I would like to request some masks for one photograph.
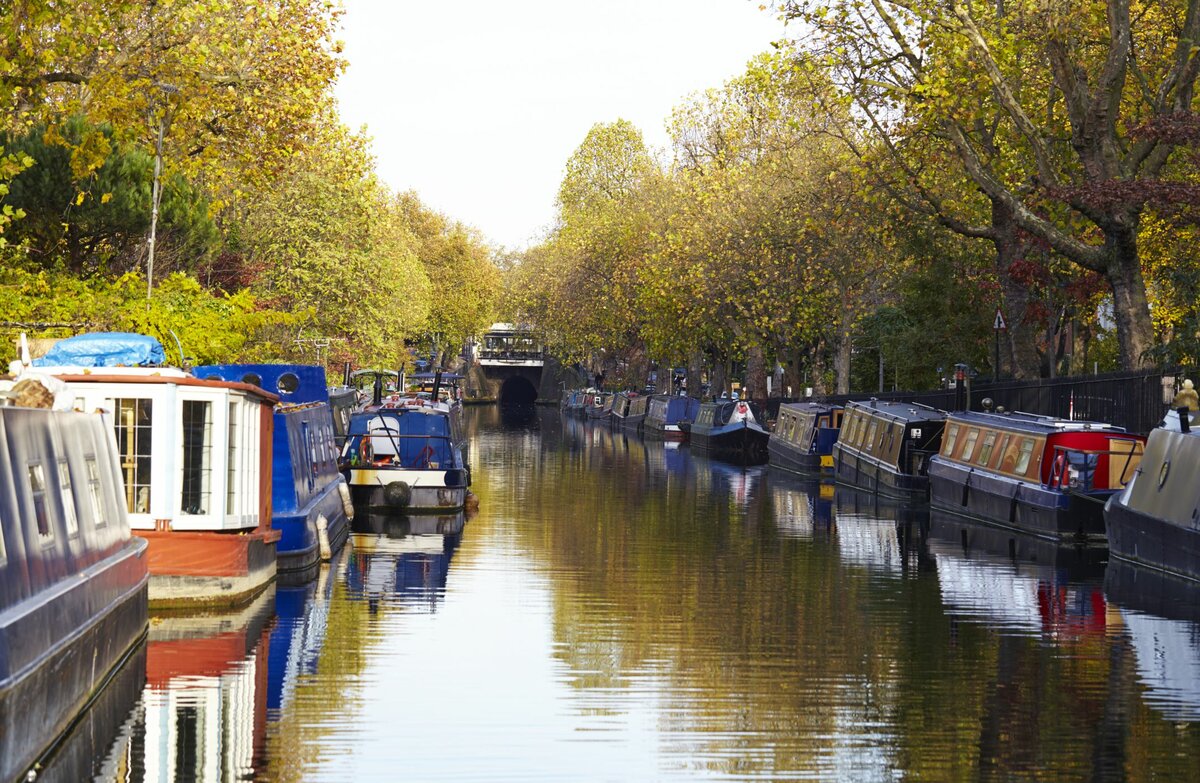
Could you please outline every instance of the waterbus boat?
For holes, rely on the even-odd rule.
[[[351,417],[349,435],[338,463],[349,483],[355,513],[390,511],[394,513],[446,513],[464,509],[470,478],[461,405],[455,400],[440,399],[436,393],[430,398],[419,396],[397,397],[382,401]]]
[[[929,463],[931,505],[946,511],[1037,536],[1086,542],[1104,540],[1103,504],[1110,496],[1124,487],[1139,465],[1144,439],[1107,424],[1025,414],[965,411],[948,414],[940,451]]]
[[[1151,431],[1140,462],[1123,491],[1110,497],[1105,510],[1105,523],[1110,553],[1113,557],[1200,582],[1200,485],[1200,420],[1194,424],[1184,416],[1182,430],[1176,417],[1175,429],[1160,427]]]
[[[686,439],[686,433],[679,424],[692,422],[699,410],[700,401],[691,397],[666,395],[655,395],[650,398],[646,417],[643,423],[643,433],[649,436],[670,440],[681,441]]]
[[[944,412],[916,403],[871,400],[850,402],[846,404],[838,440],[833,447],[836,481],[902,500],[926,500],[928,496],[927,462],[940,448],[945,416]]]
[[[833,446],[837,442],[843,415],[843,406],[818,403],[786,403],[780,405],[776,424],[768,443],[769,461],[771,465],[800,474],[832,473],[834,465]]]
[[[349,535],[349,521],[353,513],[348,485],[338,469],[333,409],[330,404],[324,368],[315,366],[284,364],[233,364],[196,367],[192,374],[204,379],[245,382],[270,391],[280,399],[275,408],[272,447],[272,528],[281,533],[276,548],[278,573],[312,572],[319,561],[328,561],[342,547]]]
[[[748,402],[735,400],[721,399],[701,404],[690,429],[689,440],[694,449],[711,452],[714,456],[730,458],[748,464],[761,464],[768,460],[767,446],[770,434],[758,424]]]
[[[26,772],[59,737],[139,645],[147,630],[147,542],[132,537],[121,497],[121,479],[115,444],[101,415],[7,406],[0,408],[0,594],[0,781],[24,780]]]
[[[640,431],[646,417],[650,400],[650,396],[632,393],[628,393],[625,398],[625,403],[619,412],[616,402],[614,406],[614,421],[623,431],[636,433]]]
[[[181,370],[164,366],[96,366],[82,352],[96,335],[85,335],[61,341],[48,355],[34,362],[40,371],[64,381],[66,396],[77,410],[105,411],[117,446],[117,462],[123,483],[124,504],[133,533],[148,542],[149,600],[151,607],[185,607],[246,602],[271,582],[276,573],[276,544],[281,534],[271,528],[272,444],[276,396],[253,384],[201,379]],[[123,364],[140,361],[141,351],[131,351],[124,357],[110,346],[107,361]],[[97,340],[102,345],[123,341],[124,337]]]

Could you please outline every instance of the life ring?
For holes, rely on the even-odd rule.
[[[1051,474],[1051,486],[1056,486],[1060,488],[1067,487],[1069,482],[1068,478],[1067,461],[1065,453],[1060,452],[1053,462]]]
[[[746,403],[739,403],[737,409],[738,413],[743,415],[746,414],[748,409]]]

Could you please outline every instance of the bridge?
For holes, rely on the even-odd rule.
[[[558,363],[545,356],[541,345],[528,329],[508,323],[495,323],[484,336],[478,347],[475,359],[468,374],[468,396],[496,400],[501,406],[556,402],[560,393]]]

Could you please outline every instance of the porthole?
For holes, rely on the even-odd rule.
[[[250,372],[252,373],[246,373],[241,379],[243,383],[261,387],[262,383],[261,377],[258,374]]]
[[[1164,485],[1168,476],[1170,468],[1170,461],[1165,459],[1160,468],[1158,479],[1158,488],[1161,489]]]
[[[278,392],[286,394],[294,393],[299,388],[299,378],[294,372],[285,372],[279,378],[277,384]]]

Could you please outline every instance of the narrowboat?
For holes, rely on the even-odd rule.
[[[594,392],[585,400],[584,411],[586,418],[593,421],[608,420],[611,414],[615,394],[608,392]]]
[[[103,346],[123,341],[101,335],[82,335],[62,341],[33,365],[65,382],[65,395],[77,410],[105,411],[116,441],[118,465],[123,482],[124,504],[133,533],[148,542],[149,600],[151,607],[186,607],[247,602],[275,578],[277,532],[271,528],[271,452],[276,396],[255,385],[239,382],[203,380],[181,370],[163,366],[97,366],[81,352],[94,343]],[[113,358],[102,360],[124,364],[119,351],[112,346],[97,348]],[[125,357],[130,365],[142,360],[140,350],[131,350]]]
[[[338,464],[348,481],[356,514],[371,512],[414,513],[450,513],[464,508],[470,477],[461,405],[456,400],[441,398],[435,394],[431,396],[396,396],[351,416],[349,434]]]
[[[646,417],[650,400],[649,396],[631,393],[628,397],[628,403],[623,415],[616,419],[618,425],[623,431],[635,433],[640,432]],[[614,411],[614,417],[618,416]]]
[[[1054,540],[1071,539],[1080,543],[1104,541],[1103,505],[1108,498],[1126,485],[1139,464],[1144,439],[1107,424],[1017,413],[965,412],[948,413],[940,451],[929,463],[931,505],[946,511],[991,524]]]
[[[630,405],[633,399],[637,398],[637,394],[630,392],[618,392],[613,397],[610,413],[609,423],[619,429],[623,429],[623,424],[629,413]]]
[[[275,408],[272,447],[272,480],[271,527],[281,534],[276,546],[277,569],[279,573],[312,572],[319,561],[328,561],[342,546],[349,536],[349,521],[353,513],[348,487],[338,468],[333,411],[329,401],[324,367],[284,364],[231,364],[195,367],[192,374],[203,379],[249,383],[269,391],[280,399]]]
[[[843,406],[818,403],[786,403],[780,405],[777,421],[768,443],[769,461],[771,465],[800,474],[832,474],[834,465],[833,446],[837,442],[843,415]]]
[[[1200,580],[1200,495],[1200,416],[1194,424],[1186,417],[1180,420],[1182,431],[1159,426],[1150,433],[1140,462],[1123,492],[1112,496],[1105,509],[1105,521],[1110,553],[1114,557],[1191,580]]]
[[[0,593],[0,781],[20,779],[59,738],[114,673],[138,650],[147,629],[147,543],[132,537],[121,497],[121,479],[115,445],[102,415],[6,406],[0,408]]]
[[[929,487],[927,473],[929,458],[939,450],[945,418],[944,412],[916,403],[871,400],[846,403],[839,439],[833,446],[836,481],[894,498],[905,500],[927,500]]]
[[[699,410],[700,402],[695,398],[682,396],[662,395],[655,395],[650,398],[646,417],[643,423],[643,433],[649,436],[670,440],[680,441],[686,439],[686,433],[679,424],[692,422]]]
[[[721,399],[701,404],[695,418],[690,427],[689,441],[694,449],[711,452],[714,456],[733,459],[746,464],[764,464],[768,457],[767,446],[770,434],[758,424],[748,402],[735,400]]]

